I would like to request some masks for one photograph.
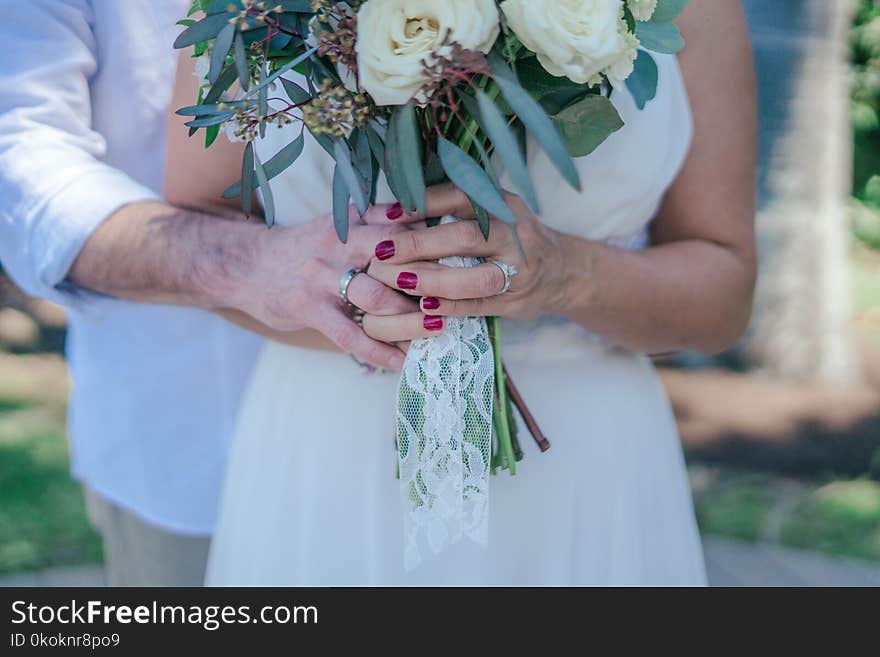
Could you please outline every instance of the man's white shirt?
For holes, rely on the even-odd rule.
[[[214,527],[228,448],[241,397],[262,341],[202,310],[136,304],[89,293],[65,283],[67,272],[90,235],[111,213],[132,202],[160,198],[164,166],[166,129],[177,56],[171,45],[181,29],[174,24],[185,15],[189,0],[27,0],[5,14],[0,31],[0,223],[0,259],[6,271],[24,290],[67,306],[70,320],[67,350],[74,386],[68,416],[73,473],[98,493],[160,527],[185,534],[208,534]]]

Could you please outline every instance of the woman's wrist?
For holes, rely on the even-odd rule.
[[[574,236],[559,234],[557,238],[558,242],[558,277],[555,313],[566,317],[579,315],[595,306],[598,295],[596,270],[598,266],[599,252],[602,245]]]

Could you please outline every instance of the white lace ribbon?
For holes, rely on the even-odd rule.
[[[398,389],[397,416],[397,439],[400,485],[404,508],[404,566],[409,571],[419,566],[425,547],[436,555],[465,536],[485,547],[488,541],[489,482],[491,454],[494,375],[493,352],[485,320],[481,318],[447,318],[443,334],[414,342],[410,348]],[[455,257],[442,260],[441,264],[460,267],[475,266],[479,260]],[[448,216],[443,222],[456,221]]]

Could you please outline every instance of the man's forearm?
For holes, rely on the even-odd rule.
[[[144,303],[190,306],[211,309],[234,307],[234,281],[243,278],[253,263],[252,254],[260,227],[243,222],[236,222],[216,216],[179,209],[157,202],[140,202],[123,207],[104,222],[88,241],[72,267],[68,278],[78,286],[106,295]]]

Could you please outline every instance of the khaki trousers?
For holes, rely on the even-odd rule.
[[[203,587],[210,542],[210,537],[195,537],[176,534],[158,528],[142,520],[86,487],[85,492],[87,510],[90,519],[103,541],[108,585],[115,587],[129,586],[138,587]]]

